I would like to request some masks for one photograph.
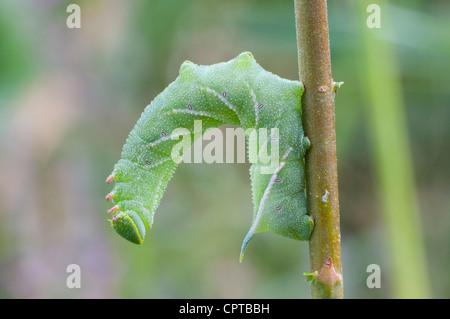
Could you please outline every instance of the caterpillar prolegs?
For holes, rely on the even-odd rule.
[[[173,175],[178,161],[173,158],[174,147],[185,137],[192,143],[208,129],[226,124],[237,125],[252,133],[247,136],[248,154],[253,159],[250,171],[254,208],[252,225],[244,240],[241,250],[241,260],[247,244],[258,233],[268,231],[299,240],[308,240],[314,224],[307,212],[306,205],[304,157],[310,142],[304,135],[301,120],[301,98],[304,86],[299,82],[283,79],[263,69],[254,59],[251,53],[245,52],[230,61],[207,66],[199,65],[186,61],[181,65],[178,78],[173,82],[148,105],[130,133],[122,151],[121,157],[106,182],[116,181],[112,192],[105,197],[115,205],[108,212],[113,215],[111,225],[122,237],[136,244],[142,244],[146,231],[152,227],[154,213],[158,206],[169,181]],[[263,160],[262,152],[277,152],[276,166]],[[279,134],[265,136],[260,133],[262,128]],[[202,125],[199,133],[195,122],[200,120]]]

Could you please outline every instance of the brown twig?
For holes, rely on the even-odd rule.
[[[313,277],[311,289],[313,298],[343,298],[339,211],[336,152],[334,100],[335,88],[331,73],[331,68],[326,0],[295,0],[295,15],[296,21],[300,79],[306,87],[302,102],[303,123],[306,136],[311,140],[311,147],[306,155],[307,203],[309,212],[316,223],[310,240],[310,266]],[[336,275],[334,280],[321,280],[323,271],[331,272]]]

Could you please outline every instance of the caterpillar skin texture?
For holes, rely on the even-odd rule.
[[[241,126],[244,130],[264,128],[270,133],[272,128],[279,128],[279,162],[271,174],[263,173],[262,169],[269,164],[261,162],[259,157],[252,163],[250,171],[254,208],[252,225],[244,240],[241,250],[241,261],[245,249],[250,240],[258,233],[269,231],[298,240],[308,240],[314,225],[312,218],[307,214],[306,203],[304,157],[310,143],[304,135],[301,120],[301,98],[303,91],[303,86],[300,82],[283,79],[265,70],[257,64],[250,52],[244,52],[233,60],[208,66],[196,65],[188,61],[181,64],[179,77],[156,97],[144,111],[129,136],[123,149],[121,158],[106,182],[116,181],[114,190],[105,197],[115,205],[108,213],[115,214],[111,221],[112,226],[122,237],[136,244],[142,244],[146,231],[152,227],[154,213],[158,206],[169,181],[172,177],[177,165],[171,158],[171,151],[175,144],[179,143],[180,139],[171,140],[172,131],[177,128],[184,128],[188,130],[194,143],[194,120],[202,120],[202,134],[208,129],[227,124]],[[267,154],[270,154],[273,137],[260,135],[257,137],[267,138]],[[248,152],[255,151],[259,154],[258,144],[248,147]]]

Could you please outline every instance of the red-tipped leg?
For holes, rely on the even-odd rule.
[[[118,208],[117,204],[116,206],[115,206],[108,211],[108,214],[111,214],[115,212]]]
[[[113,194],[112,193],[108,193],[110,194],[107,194],[105,198],[106,198],[107,201],[111,200],[113,198]]]
[[[106,182],[106,183],[110,184],[109,183],[114,180],[114,176],[112,175],[111,175],[107,177]]]

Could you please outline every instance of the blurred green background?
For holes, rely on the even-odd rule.
[[[310,298],[309,288],[302,273],[309,270],[308,244],[269,233],[258,235],[248,248],[243,264],[239,264],[240,245],[251,224],[252,206],[248,164],[186,164],[179,167],[165,194],[155,217],[155,223],[142,246],[133,245],[119,237],[109,226],[106,212],[110,207],[103,198],[112,188],[104,182],[117,161],[126,138],[145,106],[177,76],[180,64],[187,59],[199,64],[210,64],[231,59],[243,51],[250,51],[264,68],[285,78],[298,79],[297,55],[293,1],[139,0],[134,1],[116,0],[74,1],[81,6],[81,29],[66,28],[67,7],[72,1],[44,0],[0,0],[0,260],[0,298]],[[450,298],[450,214],[449,184],[450,140],[450,40],[450,2],[434,0],[390,1],[381,5],[381,29],[367,29],[365,5],[355,5],[356,0],[328,2],[333,78],[345,82],[336,99],[336,121],[345,295],[350,298],[395,298],[400,296],[392,264],[394,259],[384,199],[405,183],[421,229],[410,235],[425,246],[425,254],[421,258],[423,272],[409,279],[425,278],[430,290],[421,295],[436,298]],[[403,180],[389,174],[383,180],[383,150],[396,159],[413,173]],[[404,129],[393,123],[405,136],[398,142],[401,147],[385,148],[398,137],[394,134],[382,138],[383,124],[394,118],[404,121]],[[81,289],[67,289],[68,264],[78,264],[81,268]],[[381,266],[381,288],[368,289],[366,283],[370,263]],[[393,231],[402,234],[403,221],[390,212],[395,224]],[[396,210],[411,210],[394,196],[390,201]],[[399,112],[390,115],[389,104],[392,96]],[[405,270],[413,261],[403,259]],[[375,38],[384,45],[370,45]],[[373,121],[375,114],[381,114],[381,121]],[[394,75],[385,81],[384,74]]]

